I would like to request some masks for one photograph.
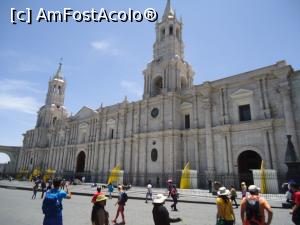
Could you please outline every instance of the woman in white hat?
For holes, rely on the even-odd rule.
[[[231,201],[229,198],[230,191],[224,187],[220,187],[217,193],[218,195],[217,200],[216,198],[217,210],[217,225],[219,224],[226,225],[233,225],[235,222],[235,216],[233,210]]]
[[[155,225],[170,225],[170,223],[176,222],[180,222],[181,220],[181,218],[171,218],[169,217],[169,213],[165,206],[162,204],[164,204],[167,197],[162,194],[158,194],[153,200],[153,204],[154,206],[152,212]]]
[[[105,208],[107,197],[102,193],[98,195],[94,203],[91,216],[92,225],[107,225],[109,224],[108,219],[109,215]]]

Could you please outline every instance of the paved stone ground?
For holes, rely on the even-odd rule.
[[[39,192],[36,200],[31,200],[32,192],[21,190],[0,188],[0,225],[41,225],[43,218],[41,207],[42,202]],[[214,225],[215,223],[216,205],[185,203],[179,203],[178,207],[179,211],[177,212],[170,212],[171,217],[179,217],[183,218],[183,222],[177,223],[179,225],[190,225],[194,224],[205,225]],[[90,202],[91,198],[90,197],[74,195],[71,200],[64,200],[63,204],[64,206],[63,214],[64,220],[64,225],[91,225],[90,216],[92,204]],[[152,210],[152,203],[147,204],[142,200],[129,199],[125,211],[127,225],[153,225]],[[289,211],[285,209],[274,209],[274,219],[272,225],[292,225],[290,218]],[[107,201],[107,210],[110,214],[110,220],[115,215],[116,209],[114,205],[117,199],[113,199]],[[241,224],[239,217],[239,209],[234,209],[237,219],[237,225]],[[166,206],[170,210],[171,202],[166,202]]]
[[[214,204],[216,196],[214,196],[206,190],[199,189],[195,189],[185,190],[179,189],[180,196],[179,201],[183,201],[199,203],[209,203]],[[277,207],[281,208],[281,203],[285,201],[285,195],[281,194],[267,194],[262,196],[267,199],[272,207]],[[92,194],[95,190],[95,188],[91,188],[91,184],[86,184],[82,185],[78,185],[70,186],[72,192],[80,194]],[[33,183],[25,181],[19,182],[21,181],[14,181],[10,182],[7,180],[0,180],[0,187],[3,186],[19,187],[26,188],[32,188]],[[146,193],[146,188],[142,187],[135,187],[135,186],[128,191],[128,195],[131,197],[140,198],[144,198]],[[155,194],[162,193],[166,193],[167,191],[166,189],[158,188],[153,188],[153,193]],[[238,203],[241,197],[241,193],[238,191]],[[107,188],[102,191],[107,192]],[[116,191],[113,195],[117,195]]]

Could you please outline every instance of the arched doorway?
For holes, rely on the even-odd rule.
[[[78,154],[77,158],[76,171],[78,173],[82,173],[84,172],[85,164],[85,159],[86,157],[84,152],[82,151]]]
[[[248,186],[254,183],[253,178],[253,176],[251,170],[254,169],[260,169],[262,159],[261,158],[259,154],[254,151],[248,150],[241,153],[238,158],[238,165],[239,179],[240,183],[242,182],[246,182],[247,186]]]

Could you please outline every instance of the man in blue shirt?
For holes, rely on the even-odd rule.
[[[59,189],[61,184],[61,179],[57,178],[56,177],[53,181],[53,189],[47,190],[46,195],[42,206],[43,212],[45,215],[43,223],[43,225],[63,225],[62,216],[62,201],[64,198],[69,199],[71,198],[71,194],[68,189],[68,187],[66,184],[66,188],[67,192],[64,191]]]

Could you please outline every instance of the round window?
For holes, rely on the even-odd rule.
[[[157,149],[152,149],[151,154],[151,159],[153,162],[157,161],[158,154]]]
[[[158,108],[154,108],[153,110],[152,108],[151,115],[154,119],[155,118],[157,117],[159,113],[159,109]]]

